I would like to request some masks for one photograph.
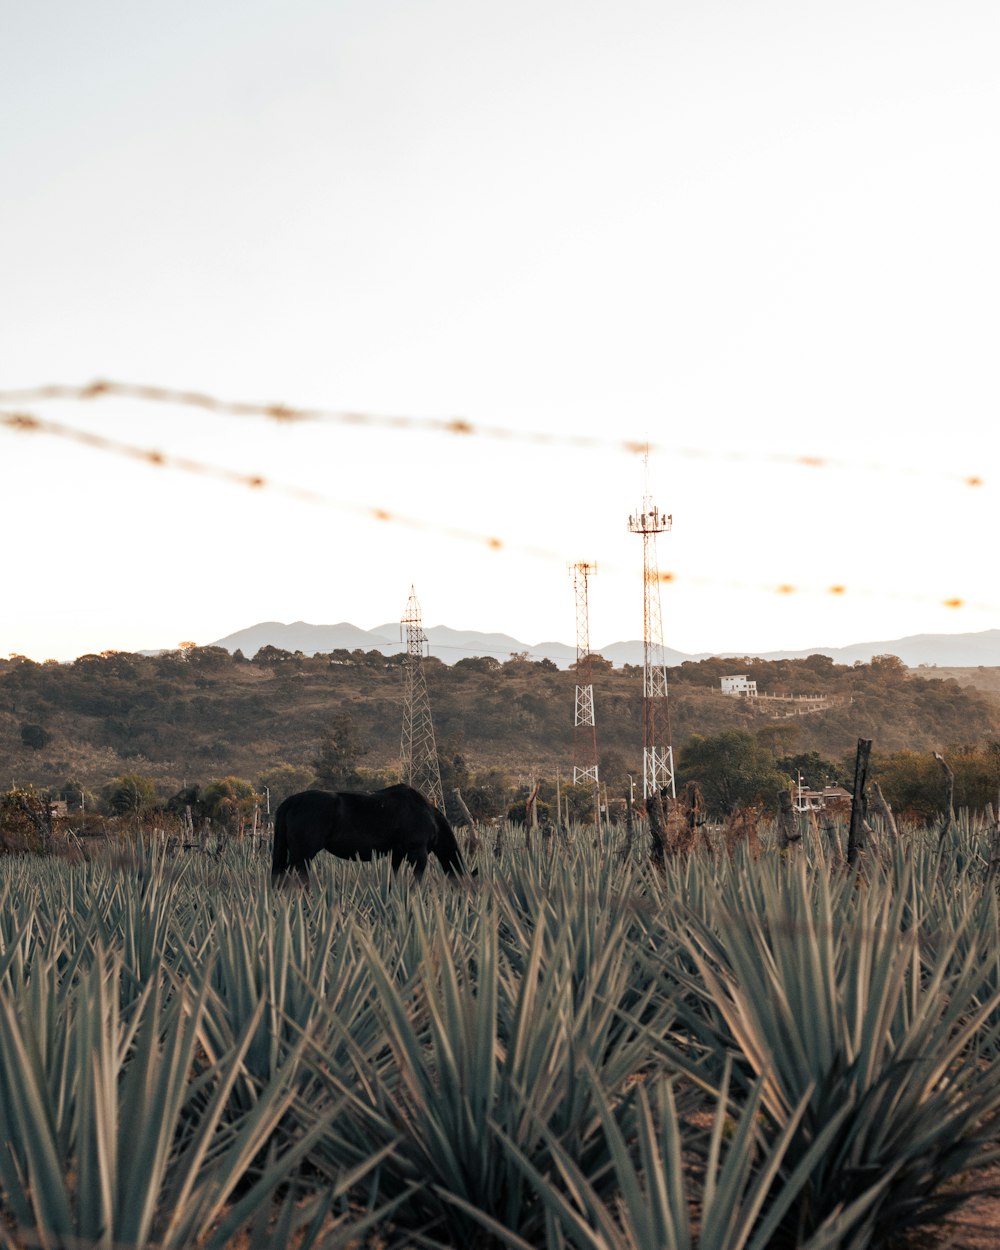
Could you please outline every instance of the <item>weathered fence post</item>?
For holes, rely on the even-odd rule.
[[[778,820],[779,846],[783,850],[801,839],[802,835],[799,827],[796,813],[793,807],[791,791],[785,788],[778,793],[779,807]]]
[[[536,801],[540,788],[540,782],[535,782],[525,802],[525,843],[526,849],[530,848],[531,842],[531,833],[537,826],[537,810]]]
[[[865,789],[869,759],[873,740],[858,739],[849,833],[847,861],[849,866],[855,866],[860,850],[864,848],[863,834],[866,826],[867,804]]]
[[[666,823],[660,791],[656,790],[645,800],[645,805],[650,827],[650,849],[651,859],[655,867],[663,868],[665,864],[666,842]]]
[[[997,813],[995,817],[992,804],[987,804],[986,815],[990,827],[991,839],[990,854],[984,886],[984,892],[990,889],[1000,869],[1000,798],[998,798]]]
[[[467,823],[468,829],[467,846],[470,851],[478,850],[479,844],[478,828],[474,819],[466,804],[459,788],[455,787],[452,792],[458,806]]]
[[[840,860],[841,854],[841,846],[836,822],[832,814],[828,812],[824,812],[823,819],[823,830],[826,836],[829,846],[832,858],[835,862]]]
[[[934,752],[933,754],[945,775],[945,789],[943,819],[942,828],[939,837],[939,845],[943,842],[950,830],[955,818],[953,802],[954,798],[954,773],[941,754]]]
[[[895,820],[891,808],[884,797],[877,781],[872,781],[870,789],[873,809],[882,819],[889,834],[894,840],[898,839],[898,832]]]
[[[626,835],[625,842],[622,853],[622,858],[626,860],[630,858],[633,844],[635,827],[635,819],[631,789],[624,794],[626,806]]]

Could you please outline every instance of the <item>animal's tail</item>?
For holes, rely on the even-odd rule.
[[[432,806],[437,830],[437,835],[434,850],[447,875],[467,875],[467,869],[456,838],[451,826],[445,816],[436,808]]]
[[[287,818],[283,803],[278,809],[275,815],[272,860],[272,881],[275,881],[289,869],[289,855],[286,830]]]

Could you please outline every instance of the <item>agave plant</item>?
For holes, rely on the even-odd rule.
[[[776,1137],[767,1142],[760,1132],[761,1084],[754,1084],[741,1111],[734,1117],[729,1114],[729,1070],[726,1066],[707,1142],[698,1133],[685,1135],[685,1120],[678,1111],[673,1079],[656,1078],[649,1093],[643,1083],[616,1109],[598,1082],[594,1093],[615,1184],[610,1198],[597,1187],[562,1142],[542,1127],[551,1155],[551,1166],[543,1172],[499,1126],[495,1126],[500,1147],[529,1180],[547,1215],[545,1244],[553,1250],[648,1250],[762,1250],[774,1246],[782,1222],[793,1208],[812,1168],[840,1127],[835,1116],[805,1154],[791,1162],[792,1146],[806,1106],[807,1094]],[[846,1239],[887,1182],[878,1180],[847,1209],[834,1210],[810,1236],[796,1242],[797,1250],[853,1250],[855,1243]],[[446,1197],[513,1250],[533,1250],[533,1245],[456,1194]]]
[[[9,1246],[28,1242],[47,1250],[68,1245],[136,1248],[155,1242],[166,1250],[195,1245],[220,1250],[249,1222],[260,1228],[273,1211],[276,1189],[294,1181],[299,1163],[327,1126],[320,1118],[289,1148],[267,1150],[275,1128],[294,1098],[295,1070],[302,1053],[294,1053],[246,1114],[229,1118],[230,1096],[258,1021],[251,1019],[231,1052],[210,1065],[203,1057],[205,985],[193,994],[164,995],[161,982],[151,982],[125,1016],[120,1007],[120,961],[98,954],[90,968],[62,990],[50,979],[51,1000],[62,1008],[60,1046],[50,1046],[52,1029],[41,1033],[10,994],[0,994],[0,1117],[5,1127],[5,1148],[0,1154],[3,1237]],[[287,1203],[280,1218],[294,1230],[306,1223],[318,1233],[330,1199],[318,1196],[308,1204]],[[377,1154],[360,1171],[360,1176],[381,1162]],[[355,1175],[342,1178],[342,1190],[360,1178]],[[385,1214],[372,1212],[368,1223]]]
[[[961,1189],[947,1186],[954,1177],[999,1156],[987,1123],[1000,1107],[1000,1087],[980,1059],[986,1046],[994,1047],[1000,995],[980,999],[983,947],[972,939],[958,967],[954,958],[962,925],[925,959],[919,925],[911,924],[912,897],[903,881],[896,890],[851,890],[852,902],[803,868],[784,880],[785,896],[772,889],[768,907],[736,914],[717,906],[710,926],[702,916],[688,916],[685,940],[698,977],[687,980],[688,993],[702,995],[702,1011],[681,1007],[701,1044],[714,1049],[717,1071],[730,1051],[760,1085],[762,1108],[777,1133],[805,1098],[793,1148],[807,1154],[836,1118],[839,1128],[815,1162],[794,1218],[805,1231],[818,1230],[832,1210],[849,1206],[879,1177],[891,1178],[864,1217],[864,1232],[875,1244],[904,1227],[936,1221],[965,1198]],[[669,1045],[672,1061],[704,1084],[712,1062]]]
[[[380,1182],[392,1194],[407,1186],[421,1186],[399,1210],[400,1223],[427,1236],[447,1236],[450,1244],[472,1245],[483,1238],[482,1228],[445,1194],[456,1196],[526,1238],[540,1235],[545,1210],[516,1162],[498,1150],[495,1125],[540,1165],[551,1153],[545,1134],[557,1141],[596,1179],[607,1165],[594,1094],[599,1085],[620,1093],[648,1060],[651,1047],[642,1027],[624,1026],[616,1004],[626,992],[633,955],[625,942],[594,950],[592,975],[586,987],[573,984],[580,957],[572,934],[553,935],[546,919],[538,919],[529,947],[515,965],[502,954],[497,906],[488,907],[474,932],[457,937],[447,929],[443,905],[433,908],[434,927],[423,934],[425,957],[412,981],[403,985],[383,964],[370,938],[364,943],[377,993],[380,1040],[388,1042],[388,1055],[377,1058],[356,1046],[354,1076],[336,1086],[352,1099],[353,1149],[362,1153],[397,1137],[396,1149],[383,1167]]]

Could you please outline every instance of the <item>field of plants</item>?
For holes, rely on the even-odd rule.
[[[705,846],[651,868],[645,838],[612,828],[597,845],[590,827],[528,846],[521,831],[475,851],[477,878],[453,885],[435,867],[418,886],[408,872],[320,857],[311,889],[272,889],[265,843],[182,850],[143,836],[101,845],[86,856],[0,855],[0,1245],[59,1249],[437,1247],[602,1250],[760,1250],[765,1247],[851,1250],[912,1244],[975,1192],[999,1154],[992,1125],[1000,1107],[1000,919],[988,823],[962,815],[941,841],[936,830],[869,841],[856,871],[818,839],[782,852],[766,829],[758,846]]]

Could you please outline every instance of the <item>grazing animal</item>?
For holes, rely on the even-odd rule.
[[[368,793],[308,790],[289,796],[276,808],[271,879],[278,883],[286,873],[295,872],[304,881],[308,880],[308,863],[323,849],[340,858],[370,860],[376,856],[391,855],[393,872],[405,861],[411,864],[418,879],[426,868],[429,852],[434,852],[448,875],[464,875],[467,871],[453,831],[445,816],[418,791],[403,783]]]

